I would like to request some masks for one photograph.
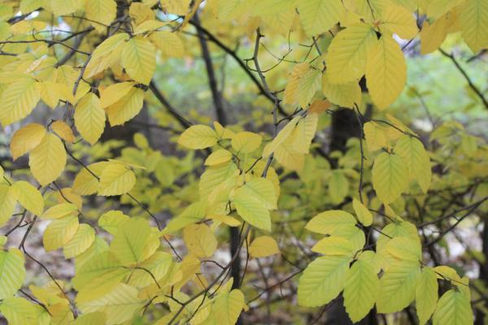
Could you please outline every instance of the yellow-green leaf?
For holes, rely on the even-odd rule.
[[[214,305],[212,309],[213,315],[217,324],[228,325],[232,325],[236,323],[239,316],[241,312],[245,305],[243,293],[239,289],[235,289],[228,293],[223,293],[217,296],[215,300]]]
[[[14,191],[11,186],[5,183],[0,183],[0,226],[2,226],[9,220],[13,213],[15,208],[16,202]]]
[[[384,152],[379,155],[375,160],[372,172],[373,186],[379,199],[385,204],[389,204],[399,198],[402,193],[406,188],[408,184],[408,171],[406,166],[402,159],[397,155]]]
[[[426,324],[436,308],[438,297],[438,284],[436,275],[432,268],[428,267],[424,267],[420,276],[416,289],[416,309],[419,320],[419,324],[422,325]]]
[[[363,76],[365,71],[368,53],[377,41],[376,35],[374,29],[370,26],[366,24],[359,24],[350,26],[340,32],[333,38],[326,57],[327,67],[327,77],[331,84],[343,84],[359,80]]]
[[[433,316],[433,325],[458,325],[473,324],[473,314],[470,302],[466,296],[462,292],[453,290],[449,290],[439,299],[436,309]]]
[[[419,262],[415,262],[403,261],[390,266],[380,280],[380,292],[377,301],[377,309],[379,313],[391,313],[400,311],[407,307],[415,298],[416,287],[420,274]]]
[[[96,193],[98,191],[99,183],[98,179],[95,177],[100,177],[103,170],[110,164],[107,162],[98,162],[87,166],[88,170],[83,167],[76,177],[74,181],[73,188],[74,193],[82,195],[88,195]]]
[[[194,125],[187,129],[183,132],[178,140],[178,144],[190,149],[203,149],[209,147],[211,147],[216,144],[218,140],[216,132],[211,128],[205,125]]]
[[[146,85],[151,81],[156,65],[156,54],[155,49],[151,42],[147,39],[139,36],[136,36],[127,41],[122,52],[122,64],[129,76],[136,81]]]
[[[161,51],[164,56],[169,57],[176,57],[178,58],[184,56],[184,46],[182,41],[180,37],[176,33],[168,31],[158,31],[151,34],[150,39],[157,48]]]
[[[301,22],[308,36],[311,37],[325,32],[332,28],[341,18],[345,12],[344,6],[340,0],[308,0],[298,2],[298,9]]]
[[[135,174],[129,167],[122,164],[115,163],[111,163],[104,168],[101,174],[100,179],[99,186],[98,195],[107,196],[112,196],[125,194],[131,190],[135,184],[136,180]]]
[[[101,91],[100,100],[100,107],[105,108],[117,102],[121,99],[135,86],[135,82],[120,82],[109,86]]]
[[[56,121],[51,124],[51,128],[59,137],[65,141],[70,143],[74,142],[75,138],[74,134],[72,130],[65,122],[61,121],[57,120],[59,121]]]
[[[308,265],[299,281],[298,290],[298,301],[299,305],[309,307],[315,307],[324,305],[335,299],[343,289],[348,274],[351,257],[347,256],[324,256],[316,259]]]
[[[227,150],[223,149],[220,149],[210,154],[205,161],[205,165],[210,166],[218,165],[229,161],[232,159],[232,153]]]
[[[252,257],[257,258],[267,257],[276,254],[280,254],[280,250],[276,241],[272,237],[268,236],[262,236],[253,240],[249,247],[249,253]]]
[[[58,137],[52,134],[46,134],[40,144],[30,153],[29,162],[30,169],[33,175],[39,183],[41,185],[46,185],[56,180],[64,170],[67,158],[66,152],[62,142]]]
[[[373,216],[371,212],[358,200],[354,198],[353,201],[353,208],[358,219],[364,226],[369,226],[372,224],[373,220]]]
[[[90,225],[86,224],[80,224],[76,233],[70,241],[63,247],[63,251],[66,258],[71,258],[79,255],[87,250],[93,243],[95,239],[95,231]]]
[[[97,31],[102,32],[106,31],[108,24],[109,26],[116,16],[117,5],[115,0],[86,0],[85,9],[86,14],[87,18],[94,22],[92,24]]]
[[[15,199],[26,209],[36,215],[41,215],[43,211],[44,207],[44,201],[42,196],[40,192],[33,186],[29,183],[24,181],[18,181],[13,184],[12,188],[14,195]]]
[[[382,32],[387,31],[393,34],[396,34],[400,37],[408,40],[413,38],[417,35],[418,31],[414,14],[410,11],[402,7],[394,5],[388,5],[385,12],[382,16],[380,28],[381,28]]]
[[[354,108],[355,104],[359,106],[362,98],[361,89],[358,82],[354,81],[342,84],[331,84],[325,72],[322,77],[322,90],[324,94],[330,102],[341,107]]]
[[[406,164],[410,181],[416,179],[424,193],[427,193],[431,182],[432,175],[430,158],[422,143],[416,138],[404,134],[397,142],[395,149],[395,153],[399,155]]]
[[[43,240],[44,247],[46,251],[50,251],[55,250],[62,247],[69,242],[73,238],[77,231],[79,227],[79,223],[78,216],[72,215],[61,218],[53,220],[47,227],[44,233]]]
[[[11,248],[8,252],[4,251],[0,251],[0,299],[8,298],[14,295],[21,288],[26,275],[24,264],[25,260],[23,254],[19,250],[15,248]]]
[[[78,210],[77,206],[71,203],[61,203],[50,208],[43,213],[40,217],[42,219],[47,219],[45,220],[54,219],[58,219],[66,216],[71,214],[75,214]]]
[[[344,211],[338,210],[331,210],[320,213],[312,218],[306,225],[305,227],[307,230],[322,234],[329,234],[341,228],[346,228],[355,227],[356,219],[350,214]]]
[[[37,104],[40,99],[40,89],[38,84],[34,79],[28,78],[22,78],[8,85],[8,86],[2,93],[0,97],[0,122],[5,126],[18,121],[30,114]]]
[[[39,309],[37,309],[35,304],[31,302],[24,298],[18,297],[9,297],[4,299],[0,305],[0,311],[7,320],[9,324],[24,324],[28,325],[41,324],[39,316]]]
[[[407,69],[405,59],[398,43],[391,36],[385,35],[372,47],[366,68],[366,74],[367,86],[373,101],[380,110],[386,108],[396,100],[404,88],[406,81],[406,71]]]
[[[462,35],[466,43],[474,53],[475,53],[482,49],[488,48],[488,2],[483,0],[467,0],[463,6],[459,17],[460,21]]]
[[[149,241],[149,237],[151,232],[151,228],[146,220],[137,218],[133,218],[123,223],[115,233],[114,238],[111,245],[110,250],[118,259],[123,265],[131,265],[139,263],[143,260],[144,250]]]
[[[77,129],[84,139],[92,145],[96,143],[102,134],[105,127],[105,123],[106,119],[104,110],[100,106],[100,100],[96,95],[90,92],[81,99],[76,107],[74,116],[75,124]]]
[[[138,114],[141,110],[143,106],[144,96],[144,92],[142,89],[133,87],[129,92],[118,101],[111,105],[106,108],[107,115],[111,126],[122,125],[126,122],[130,120]]]
[[[358,322],[366,316],[373,307],[375,303],[380,290],[378,277],[374,266],[369,260],[359,260],[354,263],[350,269],[345,283],[344,292],[344,305],[349,316],[353,323]]]
[[[265,202],[257,195],[251,195],[249,190],[244,186],[236,190],[234,198],[234,204],[238,214],[247,222],[252,225],[260,229],[271,231],[271,218]]]
[[[203,224],[193,224],[186,226],[183,232],[183,238],[188,250],[196,256],[202,258],[211,257],[215,251],[217,247],[218,243],[214,233],[212,231],[207,225]]]
[[[258,149],[262,141],[262,137],[258,134],[253,133],[244,131],[238,133],[232,138],[231,143],[233,149],[238,153],[250,153]]]

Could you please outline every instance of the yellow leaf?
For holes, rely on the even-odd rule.
[[[61,138],[66,141],[70,143],[74,142],[75,138],[75,137],[72,130],[65,122],[61,121],[56,121],[51,124],[51,126],[52,130]]]
[[[76,107],[74,117],[76,127],[78,131],[86,141],[93,145],[96,143],[102,134],[105,127],[105,121],[106,119],[104,110],[100,106],[100,100],[96,95],[90,92],[81,99]]]
[[[91,20],[93,26],[97,31],[101,33],[106,31],[108,25],[110,25],[116,16],[117,5],[115,0],[86,0],[85,9],[86,14],[87,18]]]
[[[40,100],[40,91],[38,83],[34,79],[28,78],[22,78],[10,84],[2,93],[0,97],[0,122],[5,126],[18,121],[30,114]]]
[[[136,36],[125,43],[122,53],[122,64],[129,76],[134,80],[146,85],[151,81],[156,65],[156,55],[154,47],[149,40],[139,36]]]
[[[44,201],[42,196],[40,192],[33,186],[29,183],[24,181],[18,181],[13,184],[12,188],[15,199],[26,209],[36,215],[41,215],[43,211],[44,207]]]
[[[115,163],[111,163],[104,168],[101,174],[99,186],[98,195],[107,196],[112,196],[125,194],[131,190],[135,184],[136,180],[135,175],[132,170],[128,167],[122,164]]]
[[[220,149],[210,154],[205,161],[205,165],[208,166],[212,166],[217,165],[228,162],[232,159],[232,153],[227,150],[223,149]]]
[[[319,90],[321,85],[321,74],[320,70],[311,68],[299,79],[298,86],[296,93],[296,100],[300,106],[304,108],[307,107],[310,102],[313,98],[317,90]]]
[[[0,183],[0,226],[3,226],[10,218],[14,212],[16,201],[14,191],[12,187],[5,183]]]
[[[396,34],[400,37],[408,40],[413,38],[417,35],[418,31],[415,18],[412,12],[402,7],[394,5],[389,5],[386,9],[381,20],[381,23],[380,27],[382,32],[387,31],[393,34]]]
[[[77,256],[86,251],[93,243],[95,239],[95,231],[90,225],[86,224],[81,224],[78,228],[76,233],[70,241],[64,245],[63,250],[64,254],[66,258],[72,258]]]
[[[298,9],[301,22],[308,36],[311,37],[325,32],[332,28],[341,18],[345,12],[344,6],[340,0],[309,0],[307,1],[302,1],[298,2]]]
[[[451,289],[445,293],[439,300],[433,316],[433,325],[458,325],[473,324],[473,314],[470,301],[462,292],[456,291]]]
[[[363,205],[360,201],[354,198],[353,201],[353,208],[358,219],[363,225],[367,227],[371,225],[373,221],[373,217],[372,213],[368,210],[368,208]]]
[[[206,148],[211,147],[216,144],[218,140],[216,132],[211,128],[205,125],[195,125],[190,127],[183,132],[178,140],[178,144],[190,149],[202,149]]]
[[[163,56],[170,57],[174,57],[178,58],[183,57],[184,53],[184,46],[182,41],[180,37],[176,33],[168,31],[158,31],[152,34],[148,37],[154,45],[161,51]]]
[[[289,79],[285,88],[284,95],[283,103],[288,104],[292,104],[296,103],[297,99],[298,89],[300,82],[304,75],[309,71],[310,67],[308,63],[305,62],[294,65],[293,69],[289,77]]]
[[[122,125],[137,115],[141,110],[143,106],[144,96],[144,91],[139,88],[131,88],[129,92],[118,101],[111,105],[106,108],[107,115],[111,126]]]
[[[217,324],[222,325],[232,325],[236,323],[239,316],[241,312],[245,305],[243,293],[239,289],[235,289],[231,291],[232,292],[219,294],[215,299],[214,305],[212,309],[213,315],[215,318]]]
[[[33,124],[28,124],[15,132],[13,136],[10,144],[10,148],[13,160],[14,160],[37,147],[43,139],[46,132],[45,128],[41,125],[36,123],[31,123]]]
[[[41,185],[46,185],[52,182],[58,178],[64,170],[67,158],[65,149],[59,138],[52,134],[47,134],[39,145],[31,153],[29,157],[29,164],[32,174]]]
[[[461,30],[462,36],[466,43],[475,54],[480,50],[488,48],[488,2],[484,0],[467,0],[462,9],[459,17],[461,26]]]
[[[52,219],[58,219],[69,215],[74,214],[78,211],[78,207],[75,205],[71,203],[63,203],[56,205],[46,210],[39,218],[47,220]]]
[[[150,6],[142,3],[134,3],[134,2],[130,4],[129,12],[130,16],[134,19],[135,24],[138,25],[144,22],[144,21],[153,20],[155,17],[155,13],[151,10]]]
[[[424,267],[420,276],[416,289],[416,307],[417,313],[419,320],[419,324],[422,325],[426,324],[436,308],[438,297],[438,284],[436,275],[432,268],[428,267]]]
[[[234,150],[238,153],[250,153],[258,149],[262,141],[262,137],[258,134],[253,133],[244,131],[245,132],[240,132],[235,135],[231,140],[231,144]]]
[[[193,224],[184,228],[183,233],[183,237],[188,250],[196,256],[202,258],[211,257],[215,251],[217,247],[218,243],[216,238],[214,234],[208,226],[204,224]]]
[[[378,197],[384,204],[388,204],[394,202],[402,193],[407,188],[408,182],[408,171],[406,166],[402,159],[397,155],[384,152],[383,151],[375,160],[372,172],[373,187],[375,190]]]
[[[105,230],[111,234],[114,235],[122,224],[129,220],[129,217],[120,211],[114,210],[104,213],[98,220],[98,225]]]
[[[364,124],[363,129],[366,141],[368,148],[368,150],[373,151],[388,147],[388,143],[386,130],[378,124],[374,122],[368,122]]]
[[[435,21],[433,24],[429,24],[429,22],[425,21],[422,26],[422,29],[420,33],[421,45],[421,54],[425,55],[426,54],[433,52],[441,46],[445,39],[447,35],[447,30],[449,26],[449,21],[447,18],[448,13]]]
[[[276,254],[280,254],[280,250],[277,243],[272,237],[266,236],[262,236],[253,240],[249,247],[249,253],[252,257],[259,258],[271,256]]]
[[[79,227],[79,222],[78,217],[74,215],[70,215],[59,219],[56,219],[49,224],[46,229],[43,236],[43,244],[46,251],[50,251],[55,250],[62,247],[66,244],[73,238],[77,231]]]
[[[361,102],[362,97],[360,85],[355,81],[342,84],[332,84],[330,83],[326,73],[322,74],[322,90],[324,94],[330,102],[334,104],[342,107],[353,108],[355,104],[359,106]]]
[[[392,37],[386,36],[382,36],[375,46],[372,47],[366,68],[366,74],[367,86],[373,101],[379,109],[384,109],[393,103],[403,90],[406,82],[406,63],[403,54],[399,45]]]
[[[121,82],[109,86],[100,91],[101,94],[100,99],[100,107],[105,108],[117,102],[121,99],[135,86],[135,82]]]
[[[367,24],[351,25],[338,33],[333,39],[329,47],[326,58],[327,66],[326,74],[330,83],[335,84],[342,84],[356,81],[364,75],[368,54],[372,47],[376,44],[377,40],[375,31]]]
[[[183,15],[183,16],[187,14],[189,10],[190,0],[161,0],[160,2],[162,7],[164,8],[166,12],[177,15]]]
[[[279,131],[277,135],[271,142],[267,144],[263,150],[263,158],[266,158],[278,148],[285,140],[289,138],[298,122],[299,122],[301,118],[302,117],[298,116],[294,118]]]

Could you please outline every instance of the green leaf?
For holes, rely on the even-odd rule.
[[[326,256],[318,258],[308,265],[299,281],[298,292],[298,302],[300,306],[313,307],[325,305],[337,297],[339,293],[343,290],[346,279],[348,275],[349,267],[351,260],[350,256]]]
[[[379,199],[385,204],[391,203],[397,199],[407,187],[408,183],[408,170],[403,160],[397,155],[384,152],[376,157],[373,168],[372,173],[373,186]]]
[[[353,323],[356,323],[365,317],[373,307],[375,303],[380,290],[378,277],[374,267],[370,261],[366,260],[357,260],[352,266],[349,271],[346,281],[344,291],[344,305],[349,316]]]
[[[436,308],[438,297],[438,286],[437,277],[433,269],[429,267],[424,267],[420,276],[416,289],[416,307],[417,313],[419,320],[419,324],[422,325],[426,324]]]
[[[433,325],[460,325],[473,324],[473,314],[470,302],[466,296],[461,292],[453,290],[448,290],[439,300],[433,318]]]

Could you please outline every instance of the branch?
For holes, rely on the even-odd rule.
[[[149,89],[150,89],[161,104],[165,107],[169,114],[173,116],[179,123],[184,129],[189,128],[193,124],[187,120],[181,115],[177,112],[175,108],[169,103],[153,81],[151,81],[149,85]]]
[[[463,75],[471,89],[476,93],[483,103],[486,109],[488,109],[488,101],[484,96],[483,94],[478,88],[472,81],[467,73],[461,66],[456,59],[453,54],[449,54],[440,48],[439,49],[439,50],[443,55],[447,57],[451,60],[462,75]]]

